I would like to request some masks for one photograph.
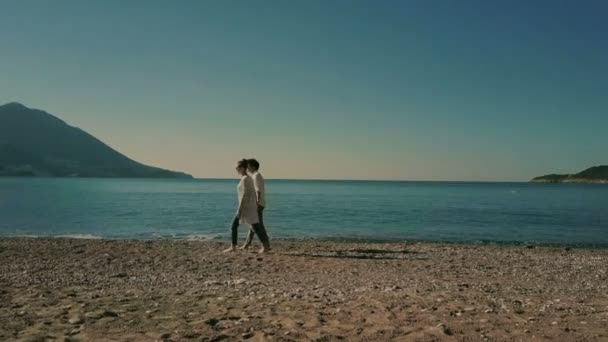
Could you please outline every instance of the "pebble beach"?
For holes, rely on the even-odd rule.
[[[608,341],[608,250],[531,246],[471,245],[424,243],[358,243],[311,241],[274,241],[272,254],[256,254],[256,250],[221,253],[228,243],[223,241],[121,240],[101,240],[22,238],[3,238],[0,242],[0,339],[6,341],[389,341]]]

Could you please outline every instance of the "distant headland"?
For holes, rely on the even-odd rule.
[[[81,177],[152,178],[193,178],[185,173],[172,171],[146,165],[137,162],[118,152],[86,132],[76,127],[72,127],[56,117],[44,111],[29,108],[19,103],[14,102],[0,106],[0,176]]]
[[[595,183],[608,184],[608,165],[601,165],[599,166],[592,167],[578,173],[574,174],[551,174],[533,178],[530,182],[549,183]]]

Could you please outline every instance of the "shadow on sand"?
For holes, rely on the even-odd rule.
[[[315,257],[320,258],[333,258],[358,259],[394,260],[402,260],[406,259],[411,260],[413,259],[424,260],[428,259],[428,256],[424,256],[426,253],[414,251],[402,250],[365,249],[350,249],[346,250],[327,250],[323,251],[293,252],[286,253],[284,254],[295,256]]]

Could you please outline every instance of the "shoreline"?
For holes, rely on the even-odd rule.
[[[459,247],[476,246],[496,246],[513,247],[542,248],[592,250],[608,250],[608,242],[594,243],[573,243],[551,242],[519,241],[472,240],[468,241],[426,240],[418,240],[412,239],[406,240],[386,239],[353,238],[331,237],[303,237],[299,238],[289,237],[280,237],[271,239],[271,242],[284,243],[326,243],[347,244],[351,243],[364,244],[391,244],[412,245],[416,244],[423,245],[443,245]],[[128,238],[105,237],[86,233],[88,234],[64,234],[55,236],[49,235],[39,235],[28,234],[11,236],[11,235],[0,236],[0,240],[23,239],[59,240],[63,239],[74,240],[115,241],[173,241],[196,242],[205,242],[230,243],[229,237],[225,237],[212,234],[194,234],[190,236],[178,237]],[[244,242],[244,237],[240,236],[239,243]]]
[[[142,240],[113,240],[0,238],[0,296],[0,340],[28,340],[63,339],[67,341],[108,340],[167,341],[204,341],[237,340],[261,341],[338,340],[356,341],[497,340],[579,340],[598,341],[608,339],[608,251],[542,247],[416,243],[366,243],[314,241],[275,241],[273,253],[261,255],[247,251],[227,254],[221,252],[226,246],[224,241]]]

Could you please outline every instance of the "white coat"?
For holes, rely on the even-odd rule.
[[[237,215],[240,210],[239,224],[246,224],[250,225],[259,223],[259,219],[257,209],[257,202],[254,184],[252,179],[247,175],[241,177],[240,181],[237,187],[238,195],[238,199],[240,204],[240,208],[237,208]]]

